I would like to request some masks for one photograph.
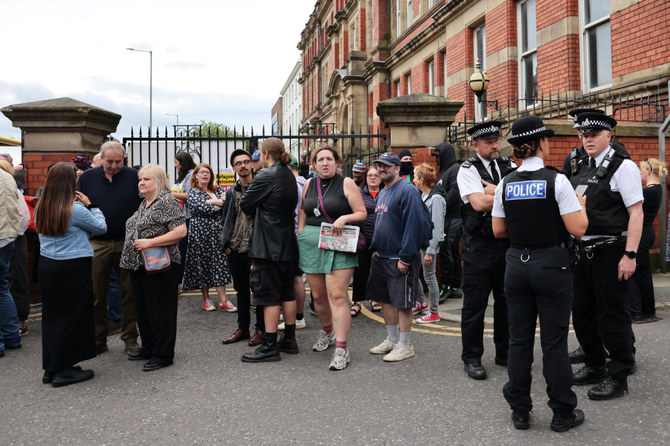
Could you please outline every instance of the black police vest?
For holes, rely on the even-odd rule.
[[[585,235],[618,235],[627,230],[629,215],[620,193],[611,191],[609,185],[611,178],[623,161],[629,157],[626,152],[619,151],[616,146],[605,150],[611,151],[600,166],[595,168],[588,167],[589,158],[582,159],[578,165],[578,171],[569,178],[574,189],[579,185],[587,185],[586,194],[586,210],[589,223]]]
[[[555,182],[557,173],[547,168],[542,168],[535,171],[516,171],[509,174],[503,180],[502,200],[505,213],[505,218],[511,246],[517,248],[543,248],[555,246],[569,239],[569,235],[562,220],[557,202],[555,198]]]
[[[489,239],[494,239],[492,228],[492,220],[490,212],[478,212],[473,209],[471,203],[467,203],[462,206],[461,210],[463,222],[462,226],[465,231],[472,235]],[[470,168],[475,167],[483,180],[493,184],[498,184],[491,177],[488,171],[479,157],[476,155],[463,162],[461,168]],[[497,163],[502,178],[515,169],[510,159],[505,157],[499,157],[493,162]]]

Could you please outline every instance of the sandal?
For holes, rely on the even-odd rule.
[[[360,313],[361,309],[361,304],[358,302],[354,302],[350,307],[351,317],[355,317]]]
[[[373,301],[371,301],[371,310],[374,312],[378,312],[382,310],[382,306],[379,302]]]

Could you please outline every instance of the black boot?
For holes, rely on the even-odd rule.
[[[290,354],[297,354],[299,351],[298,345],[295,336],[295,324],[290,325],[285,323],[285,329],[280,340],[278,344],[279,351]]]
[[[578,348],[568,354],[571,365],[572,364],[580,363],[584,362],[585,356],[586,356],[584,351],[582,347],[580,345]]]
[[[573,374],[574,382],[575,385],[595,384],[599,382],[608,375],[605,366],[597,367],[592,367],[585,365]]]
[[[266,333],[262,343],[253,353],[246,353],[241,357],[242,362],[253,362],[251,363],[259,362],[278,361],[281,359],[276,339],[277,333]]]
[[[590,389],[587,393],[588,397],[593,400],[607,400],[622,396],[629,392],[626,378],[622,380],[613,378],[607,375],[598,385]]]

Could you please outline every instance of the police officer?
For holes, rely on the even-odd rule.
[[[510,337],[508,364],[509,382],[504,386],[503,393],[512,410],[512,421],[516,429],[529,429],[529,412],[532,408],[531,392],[531,370],[537,315],[540,319],[540,332],[543,355],[543,371],[547,384],[548,404],[554,412],[551,429],[560,433],[583,423],[585,414],[576,408],[577,398],[572,389],[572,372],[567,352],[567,341],[573,290],[572,259],[568,248],[571,234],[576,237],[583,236],[588,224],[585,212],[568,179],[554,170],[544,167],[550,148],[549,139],[555,132],[546,128],[539,117],[527,116],[517,120],[512,126],[509,141],[514,147],[514,157],[524,160],[519,169],[508,174],[496,190],[492,214],[493,231],[496,237],[509,237],[511,246],[506,253],[505,293],[508,310]]]
[[[631,341],[632,337],[631,319],[627,305],[628,299],[627,281],[636,269],[636,253],[641,235],[643,218],[641,176],[636,164],[632,162],[626,152],[611,144],[612,137],[611,132],[618,122],[612,118],[599,113],[587,112],[578,115],[577,121],[581,125],[583,146],[589,157],[581,160],[570,180],[576,191],[587,196],[587,215],[590,223],[582,240],[583,253],[575,269],[575,293],[573,305],[573,325],[578,339],[585,353],[584,366],[574,374],[575,385],[599,383],[588,391],[589,399],[604,400],[624,395],[628,392],[627,376],[633,373],[635,364]],[[605,364],[605,349],[609,352],[610,362]]]
[[[494,297],[494,342],[496,349],[495,364],[506,366],[509,336],[508,332],[507,311],[503,287],[505,268],[505,253],[509,245],[508,240],[498,240],[493,235],[491,221],[491,212],[495,188],[502,177],[515,168],[514,163],[506,157],[500,157],[500,121],[491,121],[475,125],[467,131],[472,137],[476,155],[469,158],[460,166],[457,176],[457,183],[463,204],[462,211],[463,224],[462,253],[464,262],[463,275],[463,286],[464,298],[461,323],[463,349],[461,355],[466,373],[470,378],[478,380],[486,379],[486,372],[482,365],[484,318],[490,292]]]
[[[582,144],[578,147],[574,147],[565,159],[562,172],[566,177],[570,178],[572,174],[577,172],[579,163],[588,156]],[[581,144],[582,136],[581,124],[576,120],[580,114],[590,112],[596,113],[604,115],[605,111],[589,108],[579,108],[568,111],[568,115],[573,119],[573,127],[576,131]],[[570,363],[583,363],[585,355],[582,347],[581,346],[569,353]],[[623,154],[629,155],[624,146],[618,142],[612,141],[612,146]]]

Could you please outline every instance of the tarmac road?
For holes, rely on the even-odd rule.
[[[587,387],[575,387],[587,423],[562,435],[549,430],[551,411],[547,405],[538,339],[535,350],[533,399],[535,403],[531,429],[517,432],[510,423],[510,411],[501,393],[507,378],[505,368],[493,364],[494,350],[488,324],[483,363],[490,378],[476,382],[465,375],[460,357],[460,331],[458,323],[447,321],[415,328],[412,337],[417,357],[398,363],[384,363],[380,357],[369,354],[368,349],[385,339],[386,332],[379,313],[371,313],[368,306],[353,322],[349,346],[353,362],[343,372],[328,371],[332,347],[324,353],[310,350],[319,328],[316,316],[306,313],[308,328],[296,332],[301,352],[297,355],[283,355],[280,362],[255,364],[241,363],[240,356],[251,348],[244,343],[223,346],[220,341],[236,328],[236,314],[221,312],[202,312],[198,295],[180,295],[178,335],[174,366],[148,373],[141,371],[142,361],[128,361],[118,335],[109,338],[110,351],[82,364],[96,372],[93,380],[57,389],[42,383],[39,307],[29,323],[30,332],[21,350],[9,350],[0,361],[0,445],[50,445],[71,444],[94,445],[200,445],[221,444],[242,445],[341,444],[368,445],[409,444],[472,445],[530,444],[535,445],[569,444],[648,445],[670,444],[670,368],[669,359],[670,311],[659,310],[660,322],[636,325],[638,372],[629,379],[629,396],[599,403],[586,398]],[[570,349],[577,347],[573,332],[570,336]]]

